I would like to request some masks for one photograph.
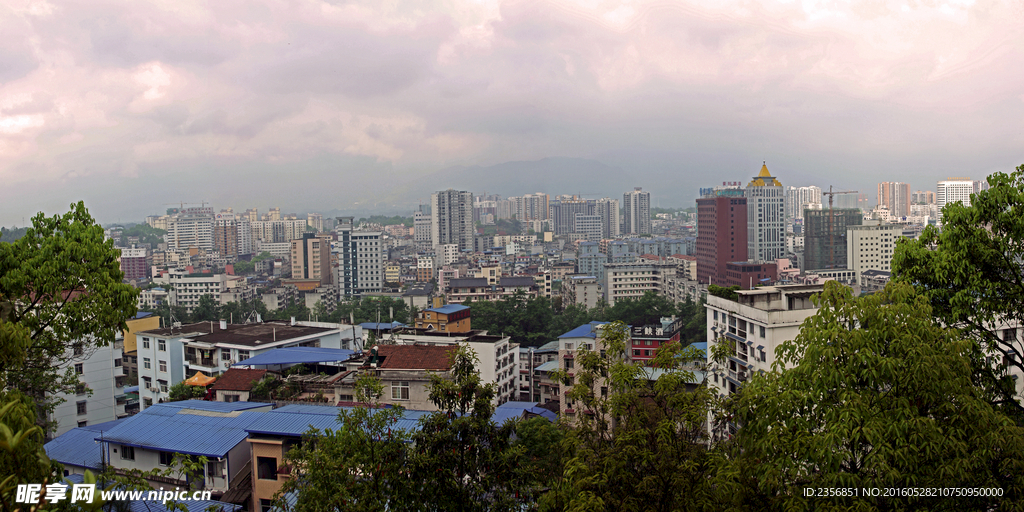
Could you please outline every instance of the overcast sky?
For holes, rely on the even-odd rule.
[[[726,180],[749,180],[764,160],[784,184],[855,187],[873,197],[877,181],[906,181],[915,189],[934,190],[936,181],[951,176],[980,177],[1024,163],[1024,2],[979,0],[821,1],[437,1],[372,0],[363,2],[180,0],[149,2],[4,0],[0,10],[0,225],[20,225],[36,211],[61,212],[81,198],[101,222],[139,220],[179,201],[209,201],[218,207],[322,211],[384,201],[400,206],[430,193],[422,177],[444,168],[556,157],[588,158],[621,168],[665,205],[692,205],[697,188]],[[402,184],[413,193],[369,197]]]

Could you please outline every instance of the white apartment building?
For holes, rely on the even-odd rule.
[[[601,238],[605,239],[616,238],[620,236],[621,229],[621,225],[619,203],[618,199],[605,198],[597,200],[596,207],[596,214],[600,216],[601,220]],[[535,228],[538,233],[540,230]]]
[[[813,186],[797,187],[786,187],[786,217],[790,223],[795,219],[803,219],[803,211],[805,208],[816,209],[821,209],[821,198],[822,196],[820,187]]]
[[[970,206],[970,197],[975,191],[975,182],[969,178],[948,178],[948,180],[937,182],[936,201],[936,205],[939,211],[939,219],[941,223],[941,210],[945,205],[959,201],[965,206]]]
[[[518,344],[511,342],[509,337],[483,334],[483,331],[471,331],[467,333],[452,333],[428,331],[418,329],[414,332],[402,332],[394,334],[388,341],[403,345],[452,345],[465,344],[474,351],[479,361],[478,368],[482,384],[494,383],[496,387],[495,405],[518,399],[519,394],[518,379],[519,373]]]
[[[435,263],[435,267],[440,267],[452,264],[458,261],[459,257],[459,249],[458,244],[444,244],[435,248],[435,254],[439,261]]]
[[[882,224],[867,220],[865,225],[847,226],[847,268],[856,272],[856,278],[859,283],[862,271],[871,270],[891,271],[891,262],[897,240],[903,236],[903,224]]]
[[[602,217],[597,214],[584,214],[576,213],[574,224],[576,233],[583,235],[584,239],[590,241],[600,241],[602,238]]]
[[[72,367],[82,383],[74,393],[61,393],[53,396],[63,400],[50,415],[50,420],[57,424],[55,438],[72,429],[111,421],[126,416],[125,410],[126,398],[123,390],[128,381],[123,366],[123,341],[120,337],[111,344],[98,347],[68,348],[68,355],[72,358],[60,368],[61,373]]]
[[[282,323],[229,324],[222,320],[219,324],[215,322],[203,322],[136,333],[140,399],[142,400],[142,409],[169,399],[169,388],[200,371],[209,376],[219,376],[235,363],[276,348],[302,346],[332,348],[341,348],[341,328],[336,324]]]
[[[562,288],[562,292],[566,302],[576,304],[582,305],[589,310],[595,307],[602,296],[600,288],[600,282],[596,276],[582,275],[570,275],[563,278]]]
[[[414,213],[413,239],[418,250],[426,250],[431,248],[431,216],[428,207],[424,206]]]
[[[214,216],[212,208],[204,207],[202,208],[186,208],[167,219],[167,232],[164,237],[169,251],[187,251],[190,246],[194,246],[209,252],[214,250],[213,230],[214,224]]]
[[[799,333],[802,322],[816,313],[817,309],[811,302],[811,296],[822,291],[824,285],[783,285],[757,288],[753,290],[737,290],[739,301],[733,301],[709,294],[706,302],[708,354],[712,353],[712,346],[718,343],[726,343],[732,352],[725,367],[712,372],[709,384],[715,386],[722,395],[734,394],[750,377],[754,372],[768,372],[775,361],[775,349],[784,342],[794,339]],[[708,363],[709,371],[714,369],[709,358]]]
[[[224,274],[190,274],[183,270],[171,270],[159,277],[154,278],[153,282],[157,284],[169,285],[173,287],[169,295],[171,305],[183,306],[190,313],[197,307],[202,296],[211,295],[215,301],[219,303],[221,293],[226,291],[228,276]]]
[[[337,257],[338,266],[334,269],[339,297],[351,297],[371,293],[380,293],[384,287],[387,259],[387,248],[382,231],[355,231],[352,217],[341,217],[337,228],[338,240],[333,246],[333,251]]]
[[[605,348],[601,339],[607,322],[599,322],[595,321],[580,326],[558,337],[558,369],[565,371],[570,379],[570,384],[562,389],[562,399],[559,404],[561,416],[571,421],[575,420],[577,414],[585,414],[589,411],[581,409],[579,404],[568,399],[564,394],[571,388],[575,370],[575,359],[578,352],[584,348],[589,351],[599,351],[603,352]],[[597,377],[595,384],[596,391],[607,397],[608,390],[603,377]],[[630,347],[633,341],[627,329],[625,343],[626,347]]]
[[[624,193],[622,205],[623,209],[622,225],[621,234],[648,234],[652,233],[652,224],[650,212],[650,193],[642,191],[642,187],[636,187],[633,191]]]
[[[609,305],[614,305],[617,300],[626,299],[640,299],[648,290],[659,294],[663,292],[665,281],[667,277],[676,275],[676,264],[665,261],[649,261],[647,262],[625,263],[607,263],[604,268],[607,287],[605,291],[606,299]]]
[[[474,251],[474,238],[476,233],[473,224],[473,207],[474,201],[472,192],[449,189],[433,193],[431,199],[431,243],[434,247],[447,244],[458,244],[460,251]]]

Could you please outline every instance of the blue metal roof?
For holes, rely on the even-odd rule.
[[[557,416],[551,411],[538,407],[538,402],[532,402],[510,401],[497,407],[492,417],[493,421],[500,425],[509,420],[518,420],[522,418],[525,413],[532,413],[543,417],[553,422],[557,420]]]
[[[560,336],[559,339],[564,338],[573,338],[588,337],[596,340],[596,332],[594,326],[607,324],[608,322],[593,321],[587,324],[584,324]]]
[[[125,387],[123,390],[124,393],[137,393],[139,390],[139,386],[135,385],[137,386],[133,386]]]
[[[226,412],[243,411],[257,409],[264,409],[269,411],[273,404],[256,402],[225,402],[198,400],[185,400],[180,401],[161,403],[150,407],[172,408],[183,409],[193,409],[216,412]],[[146,411],[150,410],[147,407]]]
[[[270,350],[234,364],[231,366],[255,366],[288,364],[334,362],[344,361],[350,358],[354,352],[346,349],[339,349],[315,347],[289,347]]]
[[[373,322],[367,322],[359,324],[361,328],[369,330],[386,330],[393,329],[399,327],[406,327],[406,325],[396,321],[388,323],[380,322],[381,323]]]
[[[533,350],[535,354],[541,353],[552,352],[558,352],[558,342],[556,339],[555,341],[551,341],[542,345]]]
[[[149,407],[99,436],[94,436],[95,440],[116,444],[121,444],[157,450],[212,457],[224,457],[233,448],[246,439],[247,435],[245,428],[266,414],[237,408],[233,410],[217,407],[189,407],[190,405],[209,404],[222,404],[229,407],[238,404],[267,408],[269,404],[238,402],[237,403],[192,401],[187,401],[158,404]]]
[[[176,502],[185,506],[189,512],[204,512],[211,507],[215,507],[223,512],[237,512],[242,510],[243,506],[225,502],[210,500],[180,500]],[[135,500],[129,502],[129,509],[133,512],[170,512],[170,510],[160,501]],[[84,483],[84,475],[78,474],[71,474],[64,477],[64,480],[72,484],[80,484]],[[95,499],[99,498],[98,492],[94,498]]]
[[[94,469],[98,470],[101,466],[102,458],[102,445],[95,442],[94,438],[122,423],[126,419],[121,419],[94,425],[72,429],[44,445],[48,457],[65,465]]]
[[[549,361],[542,364],[535,368],[536,371],[546,371],[550,372],[558,369],[559,367],[558,361]]]
[[[137,312],[137,313],[134,318],[137,319],[146,318],[151,316],[155,313],[149,312]]]
[[[307,408],[316,406],[297,406],[305,409],[287,409],[293,406],[286,406],[267,413],[250,425],[246,430],[250,433],[271,435],[300,436],[306,432],[312,427],[322,430],[329,429],[336,430],[342,426],[338,417],[339,409],[352,410],[355,408],[340,408],[318,407],[327,411],[311,410]],[[419,419],[431,413],[430,411],[404,410],[401,418],[393,428],[411,432],[419,429]]]
[[[707,342],[696,342],[689,345],[691,347],[693,347],[706,353],[707,353]]]
[[[436,312],[444,314],[450,314],[461,311],[470,309],[469,307],[464,305],[458,304],[449,304],[444,306],[436,308],[429,308],[424,311]]]

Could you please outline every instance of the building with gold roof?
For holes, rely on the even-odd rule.
[[[747,225],[748,233],[747,241],[748,251],[748,259],[756,262],[773,261],[786,256],[786,228],[785,191],[779,180],[771,175],[765,162],[759,172],[746,187],[748,221]]]

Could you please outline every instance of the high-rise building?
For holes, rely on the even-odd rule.
[[[863,216],[860,209],[847,209],[835,208],[819,210],[806,210],[804,222],[804,257],[802,261],[802,270],[807,271],[848,268],[847,253],[847,241],[848,227],[863,225]]]
[[[168,218],[166,239],[168,251],[184,251],[193,246],[208,251],[214,251],[213,230],[214,216],[212,207],[203,207],[199,208],[185,208]]]
[[[786,214],[787,222],[791,222],[795,219],[803,219],[803,210],[809,207],[811,209],[820,209],[821,201],[821,189],[816,186],[792,187],[786,187]],[[812,205],[818,205],[817,207]]]
[[[650,206],[650,192],[643,192],[641,187],[636,187],[633,191],[624,193],[622,206],[623,208],[622,234],[652,234],[652,228]]]
[[[143,279],[149,277],[149,268],[147,264],[147,250],[144,248],[121,248],[120,268],[124,275],[124,279]]]
[[[237,257],[239,254],[239,246],[238,242],[239,230],[238,224],[233,215],[221,213],[217,215],[214,224],[214,248],[222,257]]]
[[[777,179],[772,176],[764,163],[759,172],[747,186],[745,193],[747,200],[747,242],[748,250],[746,259],[758,262],[770,262],[786,256],[786,233],[785,196],[783,187]]]
[[[549,195],[537,192],[539,193],[529,194],[519,197],[512,197],[508,198],[510,205],[512,215],[518,220],[523,221],[544,220],[548,218],[549,212]]]
[[[868,270],[877,270],[891,273],[891,262],[897,240],[902,237],[904,225],[898,224],[880,224],[872,221],[871,225],[856,225],[847,227],[847,268],[856,272],[858,283],[861,273]]]
[[[291,257],[292,279],[318,280],[321,287],[332,283],[330,259],[330,244],[329,240],[317,237],[314,233],[304,233],[302,238],[291,240]]]
[[[620,234],[620,221],[619,202],[617,199],[605,198],[597,200],[596,207],[596,212],[601,218],[601,237],[606,239],[611,238],[617,238]]]
[[[697,200],[697,223],[698,233],[695,251],[697,259],[697,277],[700,282],[722,285],[726,280],[726,265],[730,262],[747,260],[748,246],[747,240],[748,230],[747,198],[742,197],[743,190],[733,189],[710,192],[707,196]]]
[[[237,239],[238,255],[240,256],[253,254],[255,250],[255,243],[252,236],[252,229],[250,219],[246,216],[242,216],[236,220],[237,230]]]
[[[909,184],[900,182],[883,182],[878,184],[878,206],[882,206],[888,209],[891,217],[896,218],[907,217],[910,213],[910,206],[911,200]]]
[[[551,200],[549,204],[550,216],[554,233],[558,235],[573,233],[578,233],[577,229],[575,225],[576,215],[594,215],[596,208],[596,201],[583,199],[576,196],[559,196],[559,199]]]
[[[314,231],[318,233],[323,232],[323,218],[321,214],[317,213],[308,213],[306,221],[307,225],[312,227]]]
[[[431,244],[435,246],[449,244],[458,244],[460,251],[473,251],[475,231],[473,221],[473,193],[466,191],[457,191],[453,189],[433,193],[431,199]]]
[[[413,237],[417,250],[428,250],[432,247],[431,242],[431,214],[429,205],[420,205],[419,209],[415,211],[413,216],[414,224]]]
[[[965,206],[970,206],[971,202],[971,196],[975,191],[975,182],[969,178],[949,178],[945,181],[940,181],[937,183],[936,200],[936,204],[939,210],[939,216],[940,222],[942,217],[942,210],[946,204],[954,203],[959,201]]]
[[[378,293],[382,291],[385,278],[386,248],[383,239],[383,232],[355,231],[353,217],[339,217],[336,229],[339,241],[335,244],[337,256],[336,281],[340,297],[357,297],[370,293]]]
[[[931,191],[916,191],[912,194],[912,198],[911,200],[913,204],[936,204],[936,197],[935,192]]]

